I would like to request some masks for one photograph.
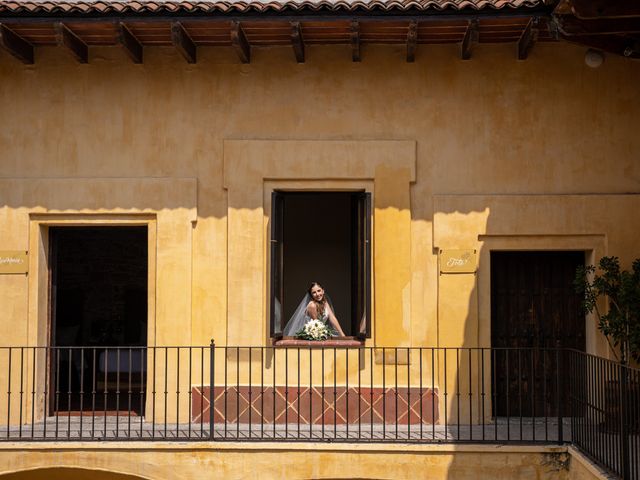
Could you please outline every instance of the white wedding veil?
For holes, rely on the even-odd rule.
[[[312,299],[311,294],[307,292],[288,321],[283,330],[283,336],[295,336],[311,318],[307,313],[307,306]],[[335,316],[335,311],[332,303],[328,295],[325,292],[325,298],[331,310]]]

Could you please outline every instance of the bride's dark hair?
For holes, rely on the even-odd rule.
[[[324,314],[325,307],[326,301],[327,303],[326,296],[324,297],[322,302],[317,302],[313,297],[311,294],[311,290],[315,287],[320,287],[324,292],[324,288],[320,283],[313,281],[309,286],[307,291],[311,297],[312,298],[312,302],[316,305],[317,310],[320,317]]]

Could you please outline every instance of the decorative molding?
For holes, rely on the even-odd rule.
[[[346,181],[372,182],[374,205],[373,260],[376,266],[373,272],[374,283],[385,284],[384,294],[372,294],[375,338],[386,345],[409,345],[410,305],[406,297],[406,288],[410,281],[410,240],[411,236],[410,199],[410,184],[416,180],[416,142],[408,140],[327,140],[225,140],[223,149],[224,187],[228,190],[227,231],[227,344],[264,345],[267,341],[267,313],[269,256],[267,246],[267,223],[264,190],[266,181],[316,182],[328,185],[333,181],[337,188]]]

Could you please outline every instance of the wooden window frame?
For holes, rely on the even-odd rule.
[[[358,347],[364,345],[367,338],[371,338],[372,327],[371,322],[371,309],[372,297],[371,293],[372,233],[372,194],[364,190],[351,190],[346,192],[352,194],[352,222],[357,222],[356,231],[356,238],[350,248],[356,251],[352,265],[352,280],[351,293],[357,296],[350,316],[353,328],[356,318],[364,318],[364,329],[354,336],[337,337],[324,341],[309,341],[282,336],[283,320],[280,312],[280,326],[276,330],[276,324],[278,320],[276,299],[283,297],[283,273],[284,245],[283,241],[284,211],[284,197],[293,191],[275,190],[271,192],[271,217],[269,237],[271,258],[269,276],[270,287],[269,310],[269,334],[273,345],[298,347],[302,346],[309,347],[337,346],[344,347]],[[331,190],[308,190],[308,193],[332,193]]]

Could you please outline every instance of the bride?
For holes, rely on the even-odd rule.
[[[317,282],[312,282],[305,296],[290,319],[285,326],[283,332],[283,336],[294,336],[310,319],[319,320],[329,324],[341,337],[345,335],[333,311],[331,303],[322,286]]]

